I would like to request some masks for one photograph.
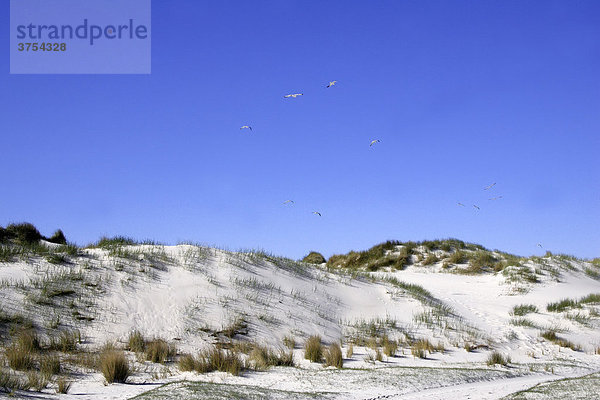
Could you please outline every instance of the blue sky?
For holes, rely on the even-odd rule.
[[[415,240],[452,237],[523,255],[540,254],[539,243],[549,250],[584,257],[599,257],[600,209],[600,3],[596,1],[240,1],[206,2],[173,0],[152,3],[152,75],[10,75],[8,49],[4,53],[0,78],[0,117],[2,189],[0,200],[0,225],[22,221],[32,222],[47,236],[60,227],[70,240],[84,246],[104,235],[123,235],[173,244],[187,240],[235,249],[260,248],[297,259],[313,249],[327,255],[366,248],[388,239]],[[2,43],[9,44],[9,9],[7,3],[0,11]],[[283,99],[283,94],[304,92],[298,99]],[[245,124],[254,126],[252,133],[238,129]],[[325,89],[329,80],[338,80],[337,86]],[[281,204],[288,199],[296,201],[293,206]],[[370,140],[382,140],[370,149]]]

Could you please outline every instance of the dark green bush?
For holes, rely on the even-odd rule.
[[[311,251],[309,254],[302,259],[302,262],[313,264],[321,264],[326,262],[326,260],[323,255],[317,252]]]
[[[65,236],[62,230],[58,229],[48,240],[49,242],[53,243],[66,245],[67,241]]]
[[[0,226],[0,243],[5,243],[9,238],[8,234],[5,228],[4,228]]]
[[[11,224],[6,227],[6,232],[9,238],[16,240],[17,243],[23,245],[34,244],[40,241],[43,237],[34,225],[30,223],[20,223],[18,224]]]

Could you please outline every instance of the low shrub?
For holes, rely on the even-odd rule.
[[[67,241],[65,236],[61,229],[57,229],[51,237],[47,239],[49,242],[57,244],[66,245]]]
[[[306,341],[304,347],[305,349],[305,358],[313,362],[320,362],[323,356],[323,349],[321,343],[321,339],[319,335],[310,336]]]
[[[343,360],[341,346],[337,343],[333,343],[327,347],[324,354],[325,360],[325,366],[333,366],[337,368],[343,368]]]
[[[108,384],[109,383],[125,383],[130,374],[129,364],[123,352],[108,347],[100,356],[100,369]]]
[[[5,233],[8,238],[14,239],[18,244],[25,245],[38,243],[43,237],[34,225],[30,223],[21,223],[17,224],[11,224],[6,227]]]
[[[317,252],[312,251],[302,259],[302,262],[313,264],[319,264],[326,263],[326,260],[323,255]]]

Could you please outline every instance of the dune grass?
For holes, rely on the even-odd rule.
[[[127,358],[123,352],[112,348],[107,348],[100,354],[100,369],[108,384],[115,383],[125,383],[131,372]]]
[[[325,361],[324,366],[332,366],[338,368],[343,368],[343,359],[341,347],[338,343],[333,343],[326,348],[324,354]]]
[[[321,337],[317,335],[314,335],[309,337],[306,341],[304,346],[305,352],[305,359],[306,359],[312,362],[320,362],[323,356],[323,348],[321,342]]]

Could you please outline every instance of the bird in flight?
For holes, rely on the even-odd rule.
[[[536,245],[543,249],[543,246],[539,243]]]
[[[503,196],[500,196],[496,197],[490,198],[487,200],[497,200],[503,198]]]
[[[321,217],[322,216],[320,212],[314,211],[312,213]]]
[[[287,200],[282,203],[284,204],[291,204],[289,203],[293,204],[296,203],[292,200]]]
[[[372,140],[370,143],[370,147],[371,147],[375,144],[381,142],[379,139],[375,139],[377,140]]]
[[[250,129],[248,130],[252,131],[252,127],[247,125],[243,125],[245,126],[240,127],[240,129]]]
[[[304,94],[302,93],[296,93],[294,94],[289,94],[284,96],[284,98],[295,98],[299,96],[301,96]]]
[[[330,81],[328,85],[327,84],[327,88],[329,88],[335,85],[337,82],[335,79],[334,81]]]
[[[465,205],[459,202],[457,204],[460,206],[465,207]]]
[[[492,184],[484,188],[484,190],[488,190],[497,184],[495,183]]]
[[[478,205],[474,205],[472,206],[478,210],[480,210],[480,207],[476,206]]]

